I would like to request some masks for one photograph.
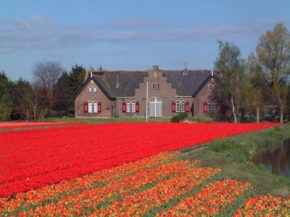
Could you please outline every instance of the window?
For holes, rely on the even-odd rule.
[[[208,87],[210,92],[213,92],[211,91],[215,90],[215,85],[211,84],[209,84]]]
[[[93,112],[96,113],[98,113],[98,103],[96,102],[94,102],[93,106],[94,104],[94,107]]]
[[[180,106],[180,110],[181,112],[185,112],[185,101],[181,101]]]
[[[135,113],[136,111],[136,102],[134,101],[128,101],[127,103],[126,101],[125,107],[126,105],[126,110],[125,112],[123,108],[123,112],[131,113]]]
[[[186,111],[185,106],[185,100],[179,100],[181,101],[177,100],[176,103],[176,112],[185,112]]]
[[[127,113],[131,112],[131,102],[127,102],[126,105],[126,111]]]
[[[152,83],[152,89],[160,89],[160,83]]]
[[[98,91],[97,90],[97,88],[96,87],[92,88],[90,86],[89,91],[90,93]]]
[[[131,112],[134,113],[136,112],[136,104],[137,103],[133,102],[131,104]]]
[[[211,112],[217,112],[217,107],[218,105],[217,100],[211,100],[213,101],[208,100],[207,105],[208,103],[208,111]]]
[[[96,101],[91,101],[89,102],[88,103],[88,113],[96,113],[100,112],[99,106],[100,104],[100,102]]]
[[[92,113],[93,109],[93,104],[94,103],[90,102],[88,104],[88,113]]]
[[[180,102],[178,101],[176,101],[176,112],[180,112]]]

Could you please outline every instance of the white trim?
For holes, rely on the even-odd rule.
[[[186,98],[194,98],[191,96],[174,96],[179,98],[181,97]]]
[[[133,101],[134,97],[135,96],[130,96],[132,97],[116,97],[116,99],[132,99]]]

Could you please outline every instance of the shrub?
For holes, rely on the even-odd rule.
[[[181,113],[180,113],[175,116],[174,116],[171,118],[171,122],[180,122],[186,119],[187,119],[187,113],[185,112]]]

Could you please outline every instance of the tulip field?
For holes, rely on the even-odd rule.
[[[120,124],[65,125],[61,127],[32,129],[15,131],[11,130],[0,132],[0,216],[204,216],[224,215],[239,216],[257,216],[260,212],[271,216],[287,216],[290,211],[290,203],[289,199],[267,195],[256,197],[252,196],[253,189],[250,183],[233,180],[225,180],[221,178],[222,170],[215,168],[206,168],[199,166],[199,161],[179,160],[177,150],[201,144],[220,138],[231,136],[276,126],[272,123],[254,124],[236,124],[222,123],[218,124],[158,123],[118,123]]]

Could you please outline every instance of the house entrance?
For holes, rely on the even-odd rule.
[[[162,99],[158,97],[154,97],[150,99],[149,102],[150,117],[162,117]]]

